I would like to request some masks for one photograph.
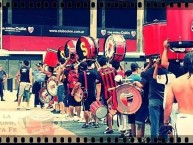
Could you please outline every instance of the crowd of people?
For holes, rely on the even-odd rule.
[[[133,114],[122,114],[119,112],[116,113],[119,121],[119,125],[120,137],[125,137],[129,136],[138,137],[145,137],[145,123],[150,123],[152,138],[157,137],[164,132],[165,134],[172,133],[172,128],[176,130],[177,135],[193,135],[193,129],[191,124],[193,111],[192,105],[193,83],[192,79],[193,69],[193,52],[188,52],[185,56],[183,65],[175,64],[169,61],[167,56],[167,52],[169,48],[167,40],[163,43],[164,50],[162,55],[156,59],[148,59],[148,62],[144,62],[144,69],[141,70],[138,64],[134,62],[130,64],[131,70],[124,71],[124,68],[117,62],[108,62],[108,58],[102,56],[98,61],[85,59],[80,62],[79,63],[77,54],[72,54],[67,58],[60,59],[60,64],[55,68],[49,67],[45,68],[45,65],[41,63],[36,64],[37,68],[36,70],[32,70],[29,66],[29,62],[25,60],[22,67],[21,67],[16,76],[19,82],[18,97],[18,105],[17,109],[19,110],[22,97],[25,96],[27,103],[27,110],[30,110],[29,106],[30,94],[30,87],[32,87],[32,91],[35,95],[35,106],[40,105],[43,109],[44,103],[39,100],[39,92],[42,87],[47,85],[48,78],[55,76],[54,79],[57,84],[57,95],[50,102],[48,108],[53,108],[52,113],[57,114],[63,114],[69,121],[76,120],[76,121],[81,120],[81,111],[84,111],[84,123],[81,128],[89,128],[91,119],[94,120],[93,126],[96,128],[100,127],[99,124],[99,119],[90,111],[90,107],[93,102],[99,101],[110,110],[114,104],[111,91],[118,86],[122,84],[124,79],[128,79],[129,83],[137,87],[141,88],[142,102],[141,107]],[[106,118],[107,127],[103,134],[113,134],[113,114],[108,111]],[[81,101],[77,101],[75,97],[80,89],[81,89],[84,95]],[[0,88],[2,88],[2,80],[0,76]],[[32,78],[36,81],[32,85]],[[3,96],[1,90],[1,99]],[[54,102],[58,102],[55,105]],[[0,74],[2,73],[0,69]]]

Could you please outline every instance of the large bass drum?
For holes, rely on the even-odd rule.
[[[42,87],[39,92],[39,98],[42,103],[48,103],[52,100],[52,96],[49,94],[47,89],[45,88],[47,87]]]
[[[132,114],[138,111],[138,110],[141,106],[142,102],[142,95],[141,97],[142,92],[137,88],[131,84],[125,84],[121,85],[116,88],[117,100],[118,103],[117,110],[119,112],[122,114]]]
[[[109,60],[110,62],[114,61],[115,62],[120,62],[124,59],[126,51],[126,42],[125,38],[121,35],[112,34],[112,35],[107,36],[104,43],[105,55]]]
[[[178,7],[177,3],[172,5],[174,6],[172,7],[171,8],[168,4],[166,11],[167,19],[167,35],[169,39],[170,47],[171,49],[174,48],[193,48],[193,3],[188,3],[188,7],[185,7],[185,3],[181,3],[181,7]],[[173,49],[174,51],[178,51],[178,49]],[[179,50],[182,51],[181,49]]]
[[[87,59],[95,59],[97,57],[98,53],[98,46],[95,44],[99,43],[91,37],[81,36],[78,40],[77,42],[76,49],[78,55],[80,60],[82,60],[86,58]]]
[[[146,57],[155,57],[161,55],[162,55],[163,51],[163,43],[167,38],[167,33],[166,35],[167,29],[167,25],[166,21],[155,21],[151,23],[147,23],[143,25],[143,36],[144,52]],[[182,59],[184,58],[184,54],[180,54],[173,52],[169,50],[168,53],[168,59],[174,59],[172,60]]]
[[[58,48],[57,57],[58,57],[58,61],[60,61],[60,59],[65,59],[66,57],[64,51],[64,46],[62,46]]]
[[[53,76],[49,78],[47,82],[47,89],[50,95],[55,96],[57,95],[57,89],[58,87],[56,81],[55,82],[56,77],[54,76]]]
[[[65,45],[65,47],[64,51],[65,57],[69,57],[71,53],[72,54],[76,54],[76,45],[77,41],[73,40],[68,40]]]

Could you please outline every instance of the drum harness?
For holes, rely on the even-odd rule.
[[[87,80],[88,82],[87,77],[86,71],[83,71],[84,76],[84,80],[85,86],[83,89],[83,94],[84,92],[83,96],[84,94],[83,102],[85,102],[88,96],[88,84]],[[82,103],[83,105],[84,110],[85,108],[84,103]]]

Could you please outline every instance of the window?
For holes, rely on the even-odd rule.
[[[40,25],[57,25],[57,18],[58,20],[57,11],[58,11],[57,8],[53,8],[52,5],[53,0],[46,0],[47,3],[48,1],[49,6],[48,8],[44,8],[44,1],[36,0],[26,0],[22,2],[25,3],[25,7],[24,8],[18,7],[13,8],[13,14],[12,12],[13,21],[12,19],[13,24],[23,24]],[[13,2],[20,4],[21,0],[13,0]]]
[[[115,2],[114,0],[108,1],[110,0],[106,1],[105,2],[106,6],[105,8],[105,12],[101,10],[103,9],[99,7],[98,8],[98,27],[101,27],[103,22],[102,19],[102,15],[105,14],[105,27],[108,28],[115,28],[132,29],[136,29],[137,27],[137,8],[136,1],[132,1],[136,3],[134,3],[134,7],[121,8],[123,7],[120,5],[119,4],[119,8],[115,8]],[[111,7],[108,7],[108,4],[111,3]],[[130,3],[128,2],[131,2],[127,0],[126,2]],[[121,4],[120,0],[119,3],[120,4]]]

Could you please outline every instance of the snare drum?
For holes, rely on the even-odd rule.
[[[76,45],[77,41],[73,40],[68,40],[65,45],[65,47],[64,51],[65,57],[69,57],[71,53],[72,54],[76,54]]]
[[[142,98],[141,94],[142,94],[140,89],[135,87],[134,85],[128,84],[124,84],[119,86],[116,88],[117,99],[118,103],[117,107],[117,111],[121,113],[122,114],[132,114],[138,111],[138,110],[141,106],[142,102]]]
[[[78,39],[76,47],[77,53],[79,57],[80,60],[82,60],[86,58],[87,59],[95,59],[98,54],[98,46],[95,44],[98,44],[97,40],[95,40],[91,37],[82,36]]]
[[[42,87],[39,92],[39,98],[42,103],[49,103],[52,99],[52,97],[48,92],[46,88],[47,87]]]
[[[90,112],[94,114],[96,117],[100,119],[106,117],[107,115],[107,107],[104,106],[101,102],[97,101],[93,102],[90,106]]]
[[[110,62],[112,61],[116,62],[120,62],[124,59],[126,51],[126,42],[125,38],[121,35],[117,35],[113,34],[114,35],[110,35],[105,39],[104,46],[105,52],[105,56],[108,57]]]
[[[53,76],[49,78],[47,82],[47,89],[50,95],[55,96],[57,95],[57,84],[55,80],[56,78],[57,77]]]
[[[44,59],[44,64],[45,64],[51,67],[56,67],[58,63],[57,50],[51,49],[47,49],[46,55]]]

